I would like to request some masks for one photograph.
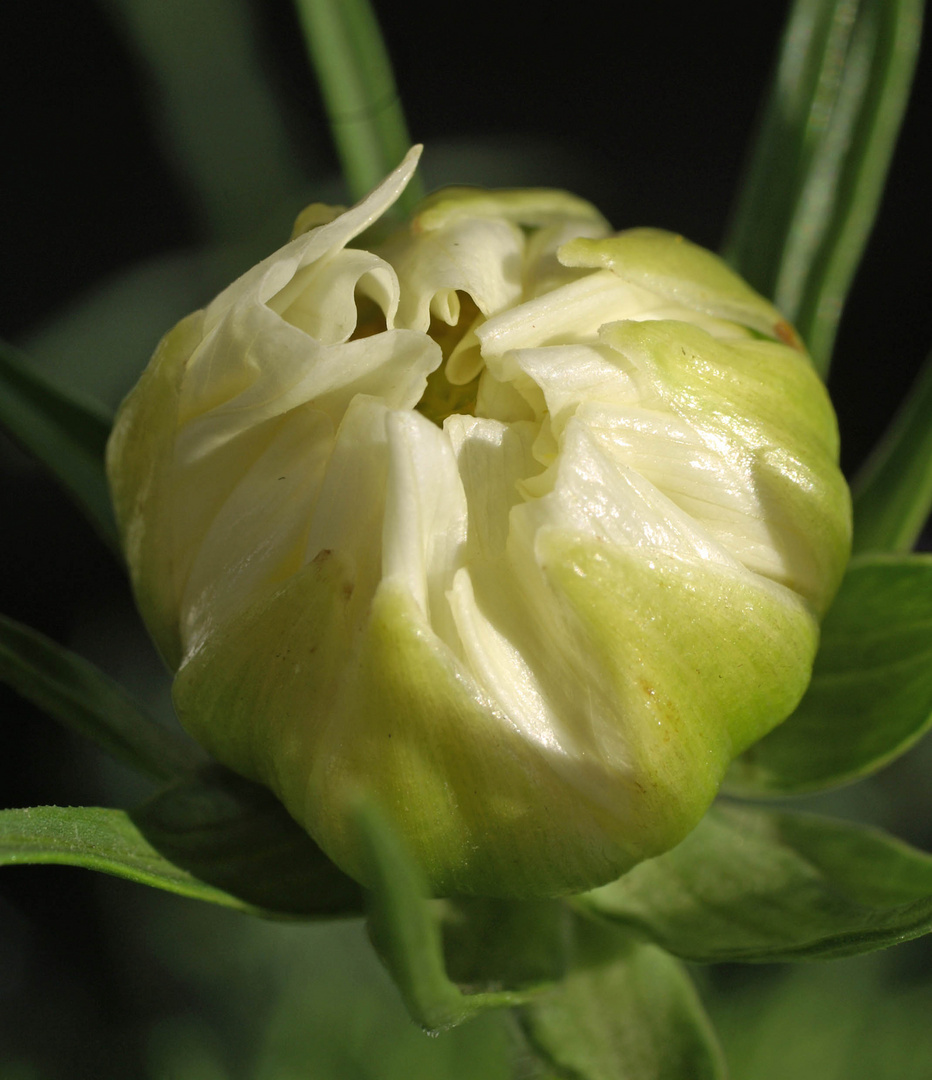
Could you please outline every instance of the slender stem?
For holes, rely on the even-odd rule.
[[[389,57],[375,16],[367,0],[295,0],[307,47],[323,96],[337,150],[351,195],[355,199],[361,198],[398,164],[411,144]],[[399,201],[399,209],[408,212],[422,194],[416,176]]]

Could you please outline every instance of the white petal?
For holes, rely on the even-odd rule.
[[[436,633],[447,640],[449,615],[445,595],[462,560],[467,534],[466,501],[449,438],[437,427],[418,413],[397,411],[388,414],[387,425],[389,461],[382,543],[384,579],[400,582],[413,598]]]
[[[622,548],[640,550],[648,560],[653,550],[691,561],[707,560],[739,568],[734,561],[707,532],[696,525],[650,482],[622,464],[616,463],[582,421],[572,417],[565,430],[561,454],[551,474],[552,491],[514,509],[512,519],[525,536],[547,526],[585,536]]]
[[[299,236],[248,271],[224,290],[208,307],[205,314],[205,332],[209,332],[236,304],[257,302],[264,303],[282,290],[300,269],[342,248],[380,217],[396,201],[414,173],[422,148],[415,145],[397,168],[363,200],[331,221]]]
[[[354,588],[360,603],[364,606],[373,593],[381,575],[381,528],[384,511],[388,461],[386,423],[388,411],[384,404],[376,399],[360,395],[353,399],[339,428],[314,509],[307,540],[305,562],[310,562],[322,551],[336,551],[355,568]]]
[[[267,306],[281,315],[283,319],[323,344],[335,344],[346,341],[357,329],[357,290],[374,299],[386,316],[387,325],[392,325],[398,302],[399,286],[393,269],[377,256],[363,250],[345,249],[299,270],[286,287],[269,300]]]
[[[317,495],[330,447],[331,425],[326,417],[304,406],[273,422],[270,440],[263,453],[253,461],[215,515],[199,547],[181,600],[181,637],[188,653],[196,649],[208,634],[244,610],[264,590],[284,581],[302,567],[311,508]]]
[[[432,314],[451,325],[459,319],[459,301],[455,294],[460,290],[471,297],[485,316],[509,307],[520,298],[523,237],[519,229],[506,221],[474,219],[456,221],[440,229],[425,233],[408,233],[389,243],[380,252],[396,269],[401,287],[401,300],[395,324],[426,331]]]

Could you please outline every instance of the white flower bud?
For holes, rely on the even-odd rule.
[[[790,326],[716,257],[667,232],[639,229],[614,235],[592,206],[562,192],[446,190],[428,199],[405,229],[372,251],[350,246],[397,198],[417,164],[415,152],[366,199],[346,212],[308,210],[294,239],[169,333],[120,413],[108,454],[112,488],[140,608],[175,675],[176,709],[190,732],[228,766],[271,787],[337,865],[362,877],[347,800],[363,790],[383,805],[438,892],[542,897],[594,887],[677,843],[702,817],[732,759],[788,715],[808,683],[821,615],[837,587],[849,545],[849,496],[837,466],[837,428],[827,396]]]

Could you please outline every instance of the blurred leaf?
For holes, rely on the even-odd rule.
[[[170,160],[177,164],[191,185],[214,239],[238,239],[284,211],[278,230],[286,235],[306,186],[297,167],[280,106],[267,85],[251,5],[245,0],[104,0],[118,26],[128,35],[147,68],[152,92],[152,116],[168,146]]]
[[[759,1080],[901,1080],[927,1080],[932,1053],[932,1026],[928,1022],[932,1005],[932,989],[927,980],[897,979],[890,956],[878,954],[827,963],[787,966],[767,977],[743,979],[710,999],[709,1008],[735,1077]]]
[[[746,279],[773,302],[800,331],[822,375],[828,371],[837,324],[853,276],[873,223],[908,97],[919,45],[923,0],[796,0],[785,32],[778,66],[725,245],[726,257]]]
[[[854,517],[853,548],[855,552],[906,552],[911,550],[919,537],[932,509],[932,354],[930,354],[898,413],[852,486]]]
[[[577,898],[578,902],[683,958],[699,962],[776,961],[847,956],[882,948],[923,934],[932,929],[932,857],[877,830],[817,816],[770,812],[755,808],[720,805],[711,810],[697,829],[672,851],[639,865],[618,881]]]
[[[131,767],[157,780],[172,779],[189,771],[204,761],[204,755],[190,739],[165,727],[146,715],[121,687],[93,665],[34,630],[4,616],[0,616],[0,678],[41,709]]]
[[[515,901],[464,897],[443,902],[442,937],[447,974],[462,988],[470,991],[531,988],[559,980],[566,973],[572,929],[572,916],[567,906],[559,900],[531,901]]]
[[[633,942],[608,929],[580,920],[577,929],[578,953],[574,969],[562,985],[520,1011],[521,1021],[532,1047],[561,1075],[581,1080],[721,1080],[725,1077],[724,1062],[692,982],[681,964],[658,947]]]
[[[103,455],[112,420],[100,406],[58,386],[51,380],[37,372],[16,350],[0,342],[0,421],[21,445],[45,465],[74,500],[102,538],[114,551],[119,549],[103,464]]]
[[[371,887],[369,929],[373,944],[395,981],[412,1017],[428,1031],[439,1031],[456,1026],[485,1010],[516,1005],[531,999],[533,992],[494,992],[463,995],[448,977],[445,969],[438,906],[430,903],[423,875],[382,813],[369,802],[359,802],[354,811],[368,882]]]
[[[34,365],[67,392],[91,395],[114,411],[134,385],[166,330],[192,311],[204,305],[229,282],[268,252],[269,247],[225,245],[222,249],[177,253],[157,257],[97,284],[65,308],[56,312],[22,342]]]
[[[360,199],[398,165],[411,145],[390,62],[376,18],[367,0],[295,0],[308,51],[320,85],[343,170],[352,198]],[[422,195],[420,181],[415,176],[399,200],[398,209],[409,210]]]
[[[124,811],[93,807],[45,807],[0,811],[0,865],[61,864],[96,870],[185,896],[255,913],[255,909],[237,898],[201,881],[165,858],[147,842]]]
[[[786,721],[737,760],[728,775],[727,791],[754,797],[808,792],[849,781],[874,771],[907,750],[932,724],[932,556],[863,557],[851,564],[834,603],[825,620],[811,684],[796,711]]]
[[[362,914],[364,897],[360,886],[337,869],[269,791],[217,767],[196,777],[188,777],[162,792],[129,815],[148,843],[174,864],[199,879],[269,914],[302,917]]]

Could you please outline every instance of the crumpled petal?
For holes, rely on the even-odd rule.
[[[568,193],[449,189],[427,198],[404,229],[371,251],[361,236],[395,200],[417,164],[415,150],[372,194],[350,210],[313,206],[298,219],[295,238],[169,334],[119,415],[107,457],[115,504],[139,606],[175,675],[174,700],[187,730],[228,766],[270,787],[339,867],[366,882],[350,806],[361,791],[387,812],[439,895],[550,896],[592,888],[676,844],[702,818],[732,758],[789,715],[806,687],[823,614],[843,572],[850,538],[850,501],[838,467],[838,436],[831,405],[793,329],[717,257],[658,229],[613,233],[597,210]]]

